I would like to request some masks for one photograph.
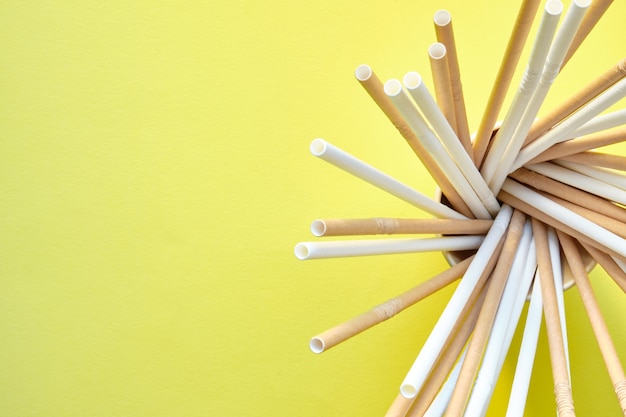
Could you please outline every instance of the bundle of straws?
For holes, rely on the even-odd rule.
[[[559,0],[546,1],[523,78],[501,123],[496,122],[508,88],[539,7],[539,0],[523,0],[481,123],[473,138],[469,133],[450,14],[444,10],[436,11],[434,21],[437,41],[428,48],[436,95],[431,94],[416,71],[407,73],[402,80],[392,79],[383,84],[368,65],[359,65],[354,76],[399,131],[442,190],[440,199],[430,198],[324,140],[316,139],[309,145],[312,154],[434,216],[430,219],[322,219],[313,221],[310,229],[315,236],[358,236],[384,234],[432,234],[438,237],[301,242],[294,247],[297,258],[306,259],[434,251],[446,253],[452,267],[402,294],[311,339],[309,348],[318,354],[391,317],[457,280],[457,287],[401,385],[387,416],[484,416],[526,301],[530,302],[506,416],[523,415],[542,316],[545,316],[557,412],[560,417],[574,416],[562,291],[575,283],[591,323],[622,412],[626,417],[626,376],[589,281],[588,270],[599,264],[625,293],[626,289],[626,157],[590,150],[626,140],[626,110],[604,112],[626,96],[626,60],[621,61],[551,111],[537,119],[542,104],[555,78],[609,6],[611,0],[573,0],[566,10]]]

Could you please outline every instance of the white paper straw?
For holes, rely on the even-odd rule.
[[[297,258],[303,260],[340,257],[365,256],[373,255],[394,254],[433,251],[452,251],[477,249],[485,238],[481,235],[469,235],[467,236],[451,236],[428,238],[390,239],[358,240],[329,241],[321,242],[301,242],[296,245],[294,251]]]
[[[467,351],[467,345],[463,351],[449,376],[437,395],[423,415],[423,417],[442,417],[447,409],[449,403],[460,374],[461,368],[465,359]]]
[[[522,149],[519,153],[510,171],[514,170],[519,168],[535,157],[555,144],[562,142],[571,138],[574,131],[593,118],[626,96],[626,77],[606,90],[577,111],[568,118]]]
[[[556,300],[560,318],[562,335],[566,364],[571,384],[571,375],[567,332],[565,311],[564,298],[563,294],[564,286],[563,274],[562,270],[560,250],[560,245],[555,231],[552,227],[548,227],[548,240],[553,276],[556,293]]]
[[[505,232],[512,216],[511,206],[503,205],[485,239],[479,248],[474,259],[464,275],[414,362],[401,385],[400,390],[401,394],[407,398],[413,398],[421,389],[426,379],[430,373],[453,327],[469,298],[488,262]]]
[[[619,188],[611,185],[604,182],[553,163],[544,162],[542,163],[527,165],[526,168],[550,178],[575,187],[593,194],[621,204],[626,204],[626,192]]]
[[[542,298],[539,276],[538,271],[534,280],[533,289],[520,349],[507,409],[506,417],[523,417],[526,403],[529,385],[535,357],[543,313]]]
[[[467,217],[444,205],[439,203],[399,181],[371,166],[322,139],[319,138],[312,141],[310,148],[311,153],[315,156],[403,200],[419,208],[436,217],[442,218],[461,219],[467,219]]]
[[[523,280],[529,283],[534,273],[534,269],[526,268],[529,263],[530,248],[532,239],[532,229],[528,220],[524,227],[524,231],[517,249],[515,256],[497,312],[485,351],[482,363],[476,378],[472,392],[464,413],[465,416],[479,416],[483,414],[487,407],[501,369],[500,359],[506,357],[514,332],[509,331],[510,326],[516,327],[519,317],[515,310],[519,306],[521,312],[528,290],[528,283],[524,291],[522,287]],[[521,302],[516,302],[517,298]]]
[[[571,138],[579,137],[605,130],[621,126],[626,124],[626,109],[621,109],[616,111],[596,116],[578,128],[574,130],[570,137]]]
[[[572,162],[561,159],[557,159],[552,161],[561,166],[571,170],[603,182],[626,191],[626,176],[619,172],[605,168]]]
[[[460,170],[491,215],[495,216],[499,210],[500,206],[492,192],[483,178],[452,128],[424,83],[420,75],[416,72],[409,72],[404,76],[403,81],[405,86],[445,147]]]
[[[543,196],[527,187],[507,178],[502,189],[517,198],[533,206],[547,215],[576,230],[580,233],[622,256],[626,257],[626,240],[580,215]]]
[[[626,272],[626,262],[619,258],[614,256],[611,256],[611,257],[620,268],[625,272]]]
[[[384,90],[410,127],[423,145],[441,168],[448,179],[475,216],[480,219],[492,219],[491,215],[476,193],[434,133],[429,127],[411,100],[409,96],[403,88],[399,80],[394,79],[387,81],[384,85]]]
[[[544,11],[529,60],[521,82],[501,126],[492,142],[488,153],[481,169],[481,174],[493,189],[499,189],[507,173],[501,179],[501,174],[495,176],[499,166],[503,165],[510,166],[514,160],[525,139],[525,135],[520,134],[514,135],[516,129],[522,117],[530,99],[538,84],[559,19],[563,9],[562,3],[558,0],[548,0],[545,6]]]

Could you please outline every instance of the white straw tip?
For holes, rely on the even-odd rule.
[[[308,245],[305,243],[297,243],[294,249],[294,253],[297,258],[301,260],[305,260],[309,258],[310,252]]]
[[[403,81],[405,86],[410,89],[414,89],[418,88],[421,84],[422,83],[422,79],[420,75],[416,72],[409,72],[404,76]]]
[[[559,0],[548,0],[545,7],[545,11],[549,14],[555,16],[560,15],[562,12],[564,7],[562,2]]]
[[[366,81],[372,76],[373,72],[370,66],[366,65],[367,64],[362,64],[357,67],[355,71],[355,77],[356,77],[358,81]]]
[[[325,345],[323,340],[317,337],[315,337],[310,340],[309,346],[312,352],[318,354],[323,352],[325,348]]]
[[[311,142],[310,147],[310,151],[314,156],[318,156],[323,155],[327,148],[327,143],[324,139],[318,138],[316,138]]]
[[[439,42],[435,42],[429,46],[428,52],[430,57],[434,59],[441,59],[445,56],[447,51],[445,46],[444,44]]]
[[[324,221],[319,219],[313,221],[310,228],[312,234],[317,237],[324,236],[326,232],[326,225]]]
[[[451,21],[451,17],[450,12],[444,9],[440,10],[436,11],[434,15],[434,23],[439,26],[444,26],[448,25]]]
[[[591,4],[591,0],[574,0],[574,2],[573,2],[577,7],[582,8],[587,8]]]
[[[417,390],[413,385],[407,384],[402,384],[400,388],[400,392],[402,396],[409,399],[415,397],[417,394]]]
[[[400,81],[396,79],[389,79],[384,85],[384,90],[387,95],[393,97],[393,96],[397,96],[402,90],[402,85]]]

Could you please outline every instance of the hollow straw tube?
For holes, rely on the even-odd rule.
[[[489,188],[467,152],[459,141],[454,131],[437,105],[434,99],[423,82],[421,76],[416,72],[409,72],[404,76],[403,81],[405,86],[422,112],[449,153],[455,163],[476,193],[483,204],[492,216],[495,216],[499,210],[500,206],[491,190]]]
[[[501,183],[504,179],[494,178],[497,169],[501,163],[509,164],[513,162],[524,141],[524,136],[518,135],[514,136],[515,131],[522,117],[530,99],[538,84],[557,25],[563,9],[562,3],[558,0],[547,0],[540,24],[526,69],[521,82],[500,128],[491,142],[491,146],[485,158],[480,172],[487,183]],[[497,189],[499,186],[491,187]]]
[[[626,96],[626,78],[619,81],[564,121],[522,149],[517,156],[511,170],[517,169],[552,146],[571,138],[571,134],[582,125]]]
[[[595,179],[597,180],[626,191],[626,177],[617,172],[608,170],[603,168],[586,165],[559,159],[553,161],[558,165],[571,170]]]
[[[507,410],[506,417],[522,417],[524,412],[537,346],[542,318],[542,300],[541,287],[538,276],[536,276],[534,283],[525,326],[510,395]]]
[[[319,138],[312,141],[310,148],[312,154],[317,157],[395,196],[437,217],[457,219],[468,219],[461,214],[442,204],[437,202],[371,166],[322,139]]]
[[[412,398],[419,392],[432,369],[443,346],[474,288],[505,232],[512,215],[511,206],[503,205],[485,239],[479,248],[473,261],[460,282],[414,362],[407,374],[400,387],[401,394],[408,398]]]
[[[571,138],[585,136],[591,134],[622,126],[626,124],[626,109],[621,109],[609,113],[596,116],[576,129],[570,134]]]
[[[442,168],[446,176],[471,210],[474,215],[478,218],[487,219],[492,219],[491,215],[467,180],[428,125],[412,102],[399,80],[391,79],[385,83],[384,90],[408,124],[427,150]]]
[[[313,242],[301,242],[296,245],[294,251],[296,258],[303,260],[327,258],[395,254],[434,251],[452,251],[476,249],[484,239],[482,235],[471,236],[451,236],[428,238],[404,239],[349,240],[345,241]]]
[[[465,359],[467,351],[467,346],[462,353],[449,376],[439,392],[423,416],[424,417],[439,417],[443,415],[450,401],[461,370],[461,368]]]
[[[626,271],[618,264],[617,260],[608,254],[601,251],[587,244],[580,242],[583,247],[592,257],[607,273],[626,294]]]
[[[602,168],[620,171],[626,171],[626,156],[597,152],[586,151],[580,153],[562,156],[559,159],[587,166],[594,166],[598,168]]]
[[[310,228],[313,235],[318,236],[374,235],[379,234],[450,234],[485,234],[491,226],[492,220],[470,219],[466,220],[448,219],[415,219],[393,218],[365,218],[363,219],[317,219],[313,221]]]
[[[432,76],[434,85],[437,104],[452,128],[456,133],[456,117],[454,111],[454,107],[451,87],[451,83],[446,48],[442,43],[437,42],[430,45],[428,50]]]
[[[555,289],[556,293],[556,299],[561,325],[562,336],[568,375],[571,383],[571,374],[569,353],[568,346],[567,326],[563,293],[564,286],[563,285],[563,277],[559,242],[555,230],[551,227],[547,227],[548,239],[548,243]]]

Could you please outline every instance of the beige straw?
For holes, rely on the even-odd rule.
[[[617,155],[604,153],[588,151],[565,156],[559,159],[577,163],[590,165],[598,167],[608,168],[617,170],[626,171],[626,156]]]
[[[441,43],[434,43],[429,48],[429,57],[435,92],[436,100],[439,107],[450,125],[455,132],[458,132],[457,127],[451,84],[447,52],[445,46]]]
[[[473,161],[473,153],[464,99],[455,40],[450,14],[444,10],[437,11],[434,17],[435,29],[437,40],[445,46],[447,53],[452,95],[456,122],[456,127],[455,131],[465,149]]]
[[[581,243],[581,244],[593,258],[607,273],[626,294],[626,272],[615,262],[611,256],[585,243]]]
[[[385,93],[383,88],[383,84],[369,66],[365,65],[361,65],[356,70],[356,77],[359,82],[404,138],[438,185],[454,210],[473,219],[474,215],[447,178],[443,171],[430,154],[424,147],[421,142],[414,133]]]
[[[473,255],[430,279],[396,297],[391,299],[356,317],[332,328],[312,338],[310,342],[310,348],[315,353],[320,353],[390,318],[421,300],[459,279],[465,272],[473,259]]]
[[[613,1],[614,0],[593,0],[587,11],[575,36],[561,66],[561,70],[573,55],[584,40],[606,11]]]
[[[385,415],[385,417],[405,417],[407,413],[411,407],[413,403],[415,398],[407,398],[402,395],[399,392],[388,410]]]
[[[488,147],[490,139],[516,68],[535,16],[541,2],[538,0],[524,0],[521,5],[505,52],[503,56],[499,70],[488,100],[482,119],[475,137],[473,146],[474,150],[474,159],[477,166],[480,167]]]
[[[481,309],[457,382],[445,414],[446,417],[458,417],[462,416],[469,398],[471,391],[495,318],[500,301],[516,252],[523,231],[526,215],[519,210],[515,210],[511,220],[503,248],[491,278],[484,303]]]
[[[473,219],[467,220],[445,219],[414,219],[392,218],[366,218],[362,219],[319,219],[312,222],[311,231],[316,236],[335,236],[368,235],[386,234],[390,235],[399,234],[436,234],[440,235],[473,234],[486,234],[493,222],[492,220],[483,220]]]
[[[534,141],[558,123],[563,120],[597,96],[601,93],[626,76],[626,59],[623,59],[583,88],[564,101],[556,108],[546,115],[534,122],[524,142],[524,146]]]
[[[565,234],[558,232],[558,236],[577,287],[588,316],[611,380],[614,386],[620,407],[624,416],[626,416],[626,377],[618,355],[604,319],[601,312],[598,302],[595,296],[579,252],[573,239]]]
[[[575,416],[574,406],[566,360],[564,342],[563,342],[561,325],[552,270],[552,263],[550,258],[547,228],[540,220],[532,219],[533,232],[536,245],[537,261],[543,301],[544,312],[553,377],[555,397],[559,417]]]

